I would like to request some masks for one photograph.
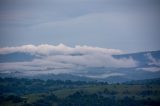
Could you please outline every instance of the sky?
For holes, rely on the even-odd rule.
[[[54,45],[64,44],[71,47],[75,47],[77,45],[86,45],[94,47],[98,47],[122,50],[128,52],[134,52],[145,51],[160,50],[160,11],[160,4],[159,0],[0,0],[0,47],[12,46],[16,47],[17,46],[26,45],[30,44],[35,45],[47,44]]]

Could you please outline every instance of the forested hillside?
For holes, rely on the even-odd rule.
[[[160,88],[159,79],[152,79],[148,84],[147,81],[149,80],[143,81],[135,81],[134,83],[130,82],[125,83],[121,84],[120,83],[114,84],[109,84],[106,82],[91,82],[77,81],[73,82],[69,80],[64,81],[56,80],[47,80],[47,81],[35,79],[27,79],[5,78],[0,78],[0,106],[109,106],[159,106],[160,102]],[[144,82],[146,83],[141,83]]]

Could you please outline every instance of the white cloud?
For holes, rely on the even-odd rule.
[[[120,73],[105,73],[107,74],[95,75],[89,75],[85,77],[94,78],[100,78],[101,79],[115,76],[124,76],[124,74]]]
[[[155,59],[149,52],[147,55],[146,53],[147,58],[151,61],[147,64],[149,65],[153,65],[160,66],[160,60]]]
[[[150,72],[159,72],[160,71],[160,67],[149,67],[145,68],[137,68],[137,70],[142,70]]]
[[[39,73],[43,73],[41,74],[48,73],[58,74],[65,73],[76,73],[77,70],[89,67],[106,67],[122,68],[120,67],[126,68],[131,67],[135,67],[137,66],[137,62],[130,57],[131,58],[125,58],[117,59],[112,56],[112,55],[117,54],[122,54],[123,52],[124,51],[114,49],[110,49],[95,47],[85,46],[81,46],[69,47],[63,44],[57,45],[57,46],[45,44],[46,45],[37,45],[39,46],[31,45],[27,45],[16,47],[11,47],[1,48],[0,50],[0,54],[6,54],[10,53],[19,52],[29,53],[33,55],[42,55],[41,58],[36,59],[38,58],[33,59],[31,62],[25,61],[27,62],[16,62],[0,63],[0,72],[4,72],[7,70],[13,70],[26,73],[32,73],[34,72],[38,74]]]
[[[136,70],[142,70],[150,72],[159,72],[160,70],[160,60],[159,59],[155,59],[152,55],[151,53],[148,53],[144,55],[148,58],[149,61],[148,64],[150,67],[148,67],[136,68]]]
[[[69,47],[63,44],[60,44],[56,46],[52,45],[44,44],[36,46],[34,45],[26,45],[15,47],[8,47],[0,48],[0,54],[5,54],[17,52],[25,52],[33,54],[41,54],[45,55],[58,54],[67,54],[82,53],[86,53],[84,54],[89,53],[89,54],[91,53],[95,53],[99,52],[97,53],[112,54],[119,54],[124,53],[120,50],[116,49],[108,49],[104,48],[94,47],[83,45],[84,46],[76,45],[76,46],[72,48],[73,47]]]

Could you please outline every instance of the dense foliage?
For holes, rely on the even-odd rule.
[[[65,81],[55,80],[45,80],[47,81],[36,79],[26,79],[6,78],[0,78],[0,106],[159,106],[160,104],[160,88],[159,79],[142,81],[133,82],[129,82],[121,84],[109,84],[105,82],[89,82],[79,81],[73,82],[69,80]]]

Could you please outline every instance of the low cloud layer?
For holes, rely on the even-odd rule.
[[[94,47],[83,45],[84,46],[77,45],[74,47],[70,47],[63,44],[60,44],[55,46],[53,45],[44,44],[36,46],[34,45],[26,45],[15,47],[8,47],[0,48],[0,54],[5,54],[17,52],[21,52],[35,54],[49,55],[60,54],[82,54],[80,53],[84,54],[88,54],[92,53],[93,54],[98,53],[109,54],[111,55],[116,54],[120,54],[124,53],[120,50],[116,49],[108,49],[104,48]]]
[[[10,47],[0,48],[0,54],[7,55],[7,54],[20,52],[21,53],[28,53],[32,55],[38,56],[41,58],[35,58],[31,61],[19,62],[14,62],[0,63],[0,69],[1,73],[9,73],[14,71],[23,73],[34,74],[46,74],[50,73],[57,74],[67,73],[71,73],[75,74],[76,73],[81,73],[79,74],[86,73],[79,70],[90,67],[104,67],[109,68],[107,67],[120,68],[125,68],[134,67],[138,66],[136,61],[131,58],[133,57],[117,59],[112,56],[112,55],[119,54],[123,54],[124,52],[120,50],[95,47],[85,46],[80,46],[80,45],[73,47],[69,47],[63,44],[60,44],[56,46],[52,45],[45,44],[43,45],[37,45],[39,46],[31,45],[25,45],[17,47]],[[109,76],[108,74],[107,77]]]
[[[159,66],[160,68],[160,60],[159,59],[155,59],[149,52],[147,55],[146,53],[147,58],[151,61],[147,64],[150,65],[154,65],[158,67]]]
[[[120,73],[103,73],[105,74],[97,75],[90,75],[86,77],[93,78],[98,78],[100,79],[103,78],[101,79],[106,78],[113,76],[124,76],[124,74]]]
[[[160,71],[160,67],[149,67],[145,68],[137,68],[137,70],[142,70],[150,72],[159,72]]]
[[[148,53],[145,55],[148,59],[149,61],[148,65],[151,67],[136,68],[139,70],[142,70],[150,72],[160,72],[160,60],[155,58],[150,54],[152,53]]]

